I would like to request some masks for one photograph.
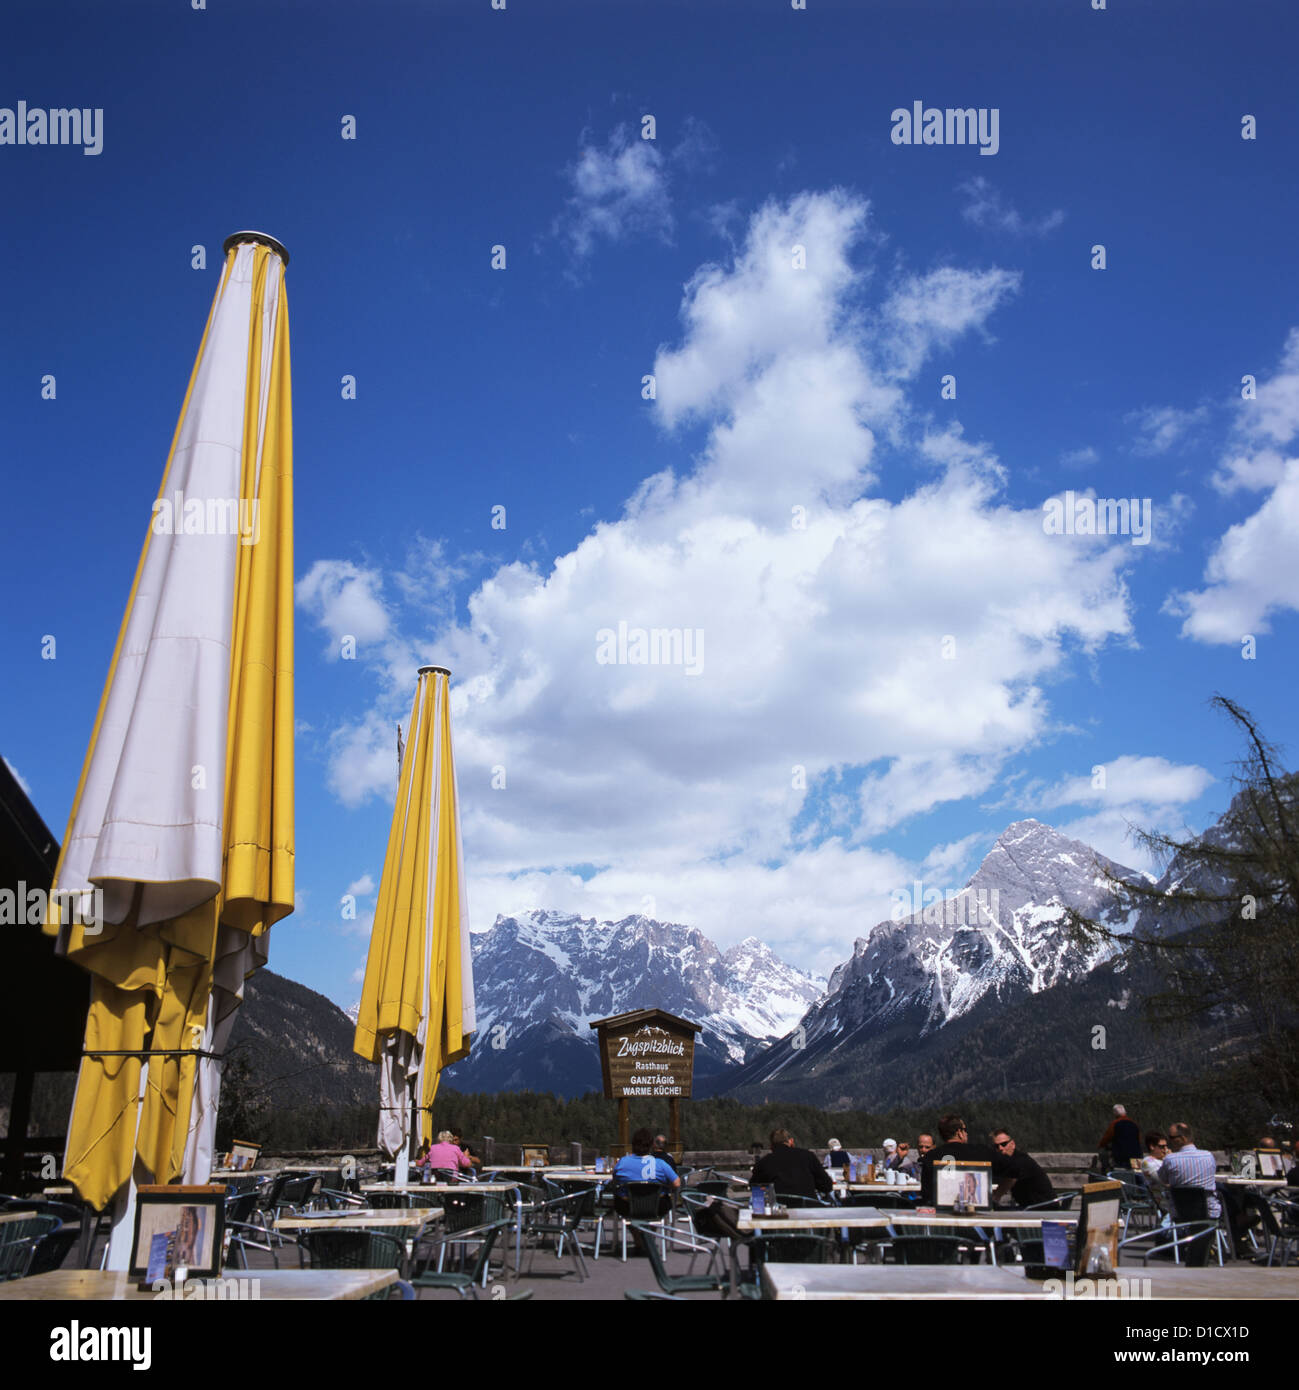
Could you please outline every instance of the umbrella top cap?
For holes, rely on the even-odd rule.
[[[268,246],[281,257],[283,264],[287,267],[290,257],[286,248],[279,240],[267,234],[253,230],[242,230],[234,233],[227,237],[223,243],[223,253],[228,254],[231,248],[238,244],[249,242],[259,243]]]
[[[422,675],[426,673],[436,673],[443,674],[450,678],[451,672],[447,667],[436,665],[425,665],[418,668],[417,674]]]

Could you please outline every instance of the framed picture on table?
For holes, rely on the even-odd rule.
[[[521,1164],[526,1167],[543,1167],[549,1164],[549,1144],[535,1144],[533,1145],[523,1145],[521,1151]]]
[[[148,1287],[160,1279],[175,1280],[179,1270],[185,1271],[185,1278],[215,1278],[220,1275],[223,1246],[226,1187],[222,1184],[197,1186],[145,1185],[138,1187],[129,1274]]]
[[[1077,1235],[1075,1274],[1080,1277],[1090,1273],[1115,1273],[1118,1269],[1118,1249],[1122,1185],[1118,1180],[1086,1184],[1082,1190]]]
[[[1261,1150],[1255,1150],[1256,1170],[1257,1176],[1262,1179],[1273,1178],[1282,1178],[1286,1177],[1285,1166],[1285,1154],[1279,1150]]]
[[[939,1210],[969,1212],[985,1210],[991,1207],[991,1163],[986,1161],[951,1161],[941,1160],[934,1164],[935,1190],[935,1205]]]
[[[228,1167],[235,1171],[246,1171],[254,1168],[259,1157],[261,1144],[250,1141],[242,1141],[234,1140],[228,1159]]]

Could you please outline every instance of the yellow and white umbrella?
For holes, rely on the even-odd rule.
[[[206,1181],[210,1171],[221,1055],[248,976],[267,961],[270,926],[294,910],[292,437],[287,303],[282,279],[289,256],[278,242],[257,232],[229,237],[221,277],[183,404],[94,726],[55,876],[54,893],[76,895],[103,890],[103,920],[85,925],[53,906],[46,931],[59,934],[58,949],[93,973],[85,1048],[69,1130],[64,1174],[96,1209],[133,1191],[133,1181]],[[117,1241],[110,1262],[121,1267]]]
[[[397,1160],[402,1180],[418,1111],[420,1138],[431,1139],[431,1109],[442,1068],[467,1055],[476,1024],[469,931],[449,709],[449,671],[439,666],[420,668],[380,887],[354,1044],[356,1053],[380,1064],[379,1147]]]

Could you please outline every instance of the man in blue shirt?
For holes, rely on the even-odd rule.
[[[1217,1195],[1216,1164],[1212,1153],[1200,1150],[1194,1144],[1190,1127],[1184,1123],[1170,1125],[1168,1132],[1169,1155],[1159,1167],[1159,1179],[1166,1187],[1193,1187],[1205,1190],[1208,1216],[1217,1219],[1222,1210]]]
[[[650,1130],[641,1128],[632,1135],[632,1152],[619,1160],[614,1169],[612,1181],[615,1211],[624,1216],[628,1214],[626,1197],[628,1183],[653,1183],[660,1186],[662,1193],[659,1203],[659,1215],[666,1214],[671,1208],[671,1191],[681,1188],[681,1180],[669,1162],[653,1153],[654,1137]]]

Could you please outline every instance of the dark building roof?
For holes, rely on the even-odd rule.
[[[0,1072],[75,1070],[79,1066],[89,997],[89,976],[54,953],[54,938],[42,934],[39,924],[0,925]],[[0,757],[0,889],[49,890],[60,846],[4,761]]]

